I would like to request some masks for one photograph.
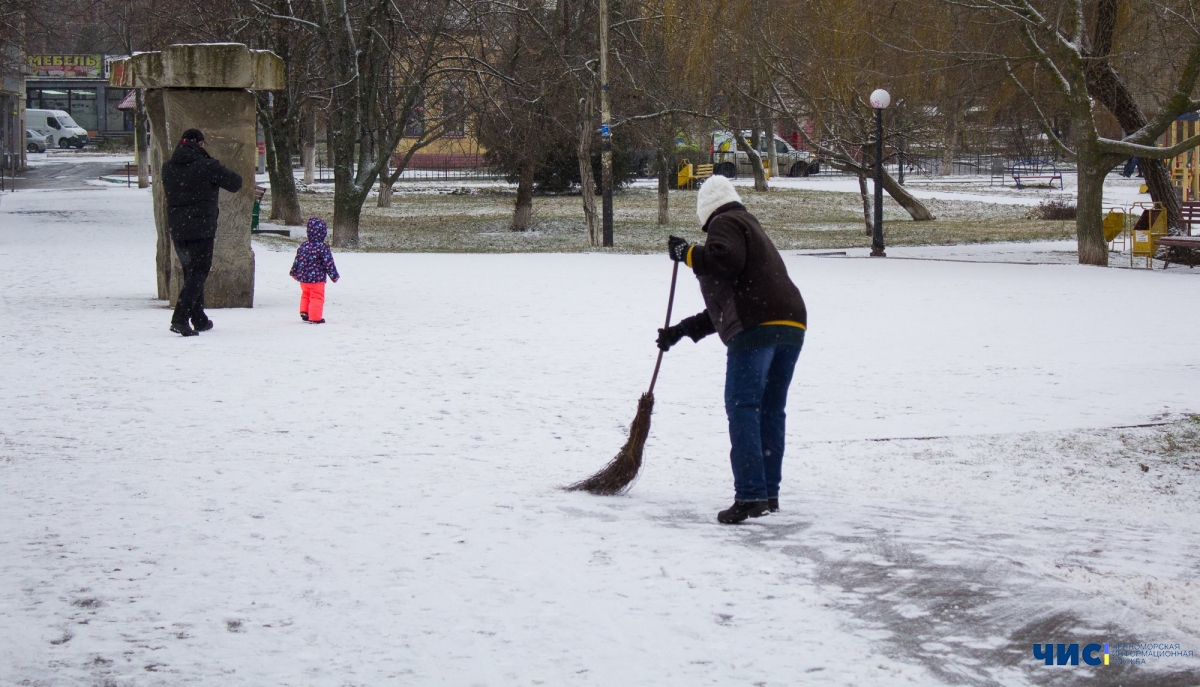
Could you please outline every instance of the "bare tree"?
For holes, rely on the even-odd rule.
[[[1200,108],[1200,102],[1191,98],[1200,70],[1200,35],[1189,2],[1143,2],[1140,16],[1149,21],[1179,21],[1187,30],[1182,52],[1186,56],[1175,71],[1174,88],[1155,116],[1136,130],[1117,139],[1101,136],[1096,123],[1093,86],[1101,85],[1096,76],[1100,71],[1088,67],[1106,60],[1090,53],[1084,0],[981,0],[977,1],[942,0],[949,4],[970,10],[993,24],[996,35],[1016,35],[1019,43],[998,41],[983,50],[976,46],[965,46],[962,51],[978,60],[1000,60],[1004,65],[1010,80],[1035,108],[1044,134],[1064,155],[1078,163],[1077,217],[1076,224],[1080,264],[1108,265],[1108,251],[1103,232],[1103,183],[1113,166],[1134,155],[1146,159],[1169,159],[1200,144],[1200,135],[1171,147],[1156,147],[1156,141],[1179,115]],[[1048,112],[1051,106],[1061,107],[1068,119],[1070,136],[1060,136]],[[1111,76],[1104,83],[1112,85]]]
[[[929,128],[916,113],[928,109],[920,97],[924,91],[912,65],[888,46],[869,37],[880,34],[879,24],[891,20],[874,11],[869,0],[818,0],[811,2],[778,1],[785,4],[756,43],[762,61],[770,70],[768,102],[801,135],[808,147],[828,165],[857,175],[869,232],[871,221],[871,202],[866,190],[866,178],[872,175],[875,132],[873,112],[865,98],[874,88],[888,84],[895,96],[885,133],[893,150],[900,136],[910,141],[925,139]],[[933,221],[933,213],[885,171],[882,188],[917,221]],[[842,25],[844,30],[835,32],[809,31],[810,26]],[[903,109],[905,117],[895,116]]]
[[[404,94],[393,121],[408,122],[421,94],[422,85],[448,71],[459,70],[465,57],[460,51],[462,43],[454,39],[458,31],[468,29],[473,18],[473,0],[414,0],[402,3],[397,0],[314,0],[315,11],[310,23],[327,59],[328,75],[325,107],[329,124],[328,147],[335,178],[334,198],[333,245],[343,247],[359,244],[359,221],[364,203],[390,156],[380,152],[395,150],[404,134],[403,125],[384,132],[380,116],[380,96],[385,89],[396,88]],[[289,13],[289,18],[307,21]]]

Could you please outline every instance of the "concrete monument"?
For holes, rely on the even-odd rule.
[[[254,175],[256,159],[256,103],[252,90],[279,90],[285,87],[284,62],[272,52],[252,50],[241,44],[174,44],[159,52],[139,53],[111,65],[110,86],[147,89],[145,101],[151,128],[150,162],[153,179],[153,201],[158,240],[157,253],[158,296],[174,305],[184,278],[167,230],[165,201],[161,181],[161,164],[171,156],[183,132],[191,127],[203,131],[208,152],[242,177],[244,183],[238,194],[220,193],[220,215],[212,269],[204,291],[207,308],[253,307],[254,259],[250,238],[251,215],[254,201]]]

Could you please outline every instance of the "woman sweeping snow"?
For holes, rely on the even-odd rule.
[[[707,309],[659,332],[658,345],[665,352],[685,335],[696,341],[716,332],[727,347],[725,398],[731,444],[730,456],[735,486],[735,504],[717,514],[720,523],[733,524],[778,510],[785,435],[785,406],[792,375],[806,335],[807,313],[802,295],[790,279],[780,254],[753,215],[744,206],[729,179],[714,175],[700,187],[697,198],[697,216],[707,237],[704,246],[691,246],[683,239],[671,236],[667,244],[671,259],[691,267],[697,277]]]

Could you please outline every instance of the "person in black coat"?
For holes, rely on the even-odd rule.
[[[659,330],[658,345],[665,352],[686,336],[696,342],[715,332],[727,347],[725,399],[731,445],[730,459],[734,478],[735,503],[717,514],[719,523],[732,524],[778,511],[785,438],[787,396],[807,329],[807,307],[780,254],[755,217],[744,206],[733,185],[723,176],[712,176],[700,188],[697,195],[697,216],[707,237],[704,244],[693,246],[681,238],[669,236],[668,251],[672,260],[685,263],[697,276],[706,308],[701,313]]]
[[[162,165],[162,179],[167,208],[167,226],[184,273],[184,284],[178,296],[170,330],[184,336],[193,336],[214,326],[204,311],[204,286],[211,268],[219,215],[218,198],[220,188],[235,194],[242,187],[242,178],[209,155],[205,149],[203,133],[197,129],[187,129],[170,160]]]

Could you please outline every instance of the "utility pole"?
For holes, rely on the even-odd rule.
[[[613,210],[612,143],[610,125],[609,85],[607,75],[608,49],[608,0],[599,0],[600,30],[600,57],[599,64],[601,88],[600,98],[601,106],[601,126],[600,130],[602,138],[601,164],[602,200],[602,246],[613,247]]]

